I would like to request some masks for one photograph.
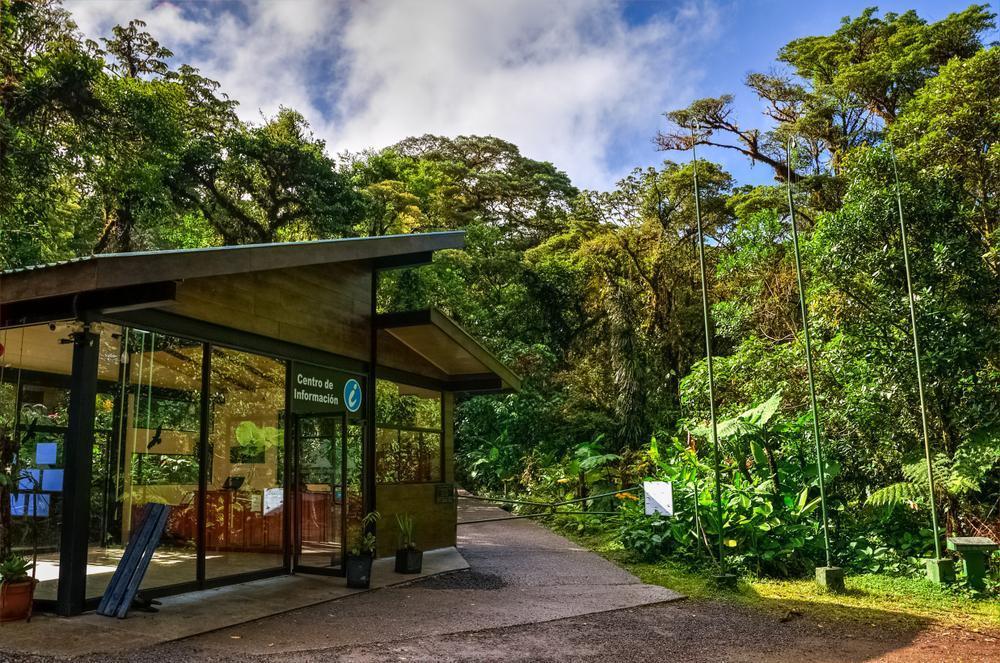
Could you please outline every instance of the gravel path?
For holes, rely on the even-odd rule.
[[[294,661],[338,660],[355,662],[382,661],[588,661],[648,663],[654,661],[724,662],[763,661],[786,663],[861,661],[943,661],[1000,662],[1000,643],[997,636],[942,630],[913,631],[819,623],[805,618],[784,622],[756,611],[714,602],[691,601],[680,604],[666,604],[610,612],[528,626],[499,629],[305,654],[281,660]]]
[[[200,661],[224,663],[349,661],[353,662],[416,661],[588,661],[648,663],[654,661],[726,662],[763,661],[798,663],[854,661],[909,661],[922,662],[955,661],[994,663],[1000,659],[1000,643],[996,634],[979,634],[956,630],[927,629],[918,631],[861,625],[837,625],[801,618],[783,622],[759,612],[716,602],[687,601],[676,604],[664,604],[614,611],[536,624],[428,637],[408,638],[361,645],[272,654],[245,655],[239,640],[232,640],[230,651],[208,651],[192,642],[173,643],[117,659],[90,659],[142,663]],[[335,628],[333,623],[315,623],[316,630]],[[272,626],[262,621],[257,628],[271,630]],[[41,663],[42,659],[18,659],[19,661]]]

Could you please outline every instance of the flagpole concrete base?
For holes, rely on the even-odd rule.
[[[815,571],[817,583],[822,587],[828,591],[839,593],[845,591],[845,574],[843,568],[839,567],[816,567]]]
[[[924,560],[926,568],[926,575],[927,579],[938,584],[952,584],[955,580],[955,568],[953,560],[945,558],[930,558]]]
[[[737,588],[737,576],[733,574],[725,573],[713,576],[713,579],[717,587],[721,589],[734,590]]]

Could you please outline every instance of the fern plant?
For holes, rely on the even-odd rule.
[[[932,456],[932,468],[935,476],[937,490],[949,499],[957,499],[979,491],[983,482],[1000,460],[1000,431],[987,430],[976,433],[960,443],[952,458],[942,452]],[[905,480],[888,485],[873,492],[867,500],[867,504],[874,507],[893,508],[904,505],[914,508],[926,507],[929,491],[926,464],[923,458],[911,458],[901,468]]]

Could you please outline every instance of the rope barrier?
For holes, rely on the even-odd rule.
[[[539,502],[523,500],[514,500],[506,498],[493,498],[474,495],[457,495],[461,499],[467,499],[488,502],[537,506],[549,509],[539,513],[514,515],[496,518],[491,518],[458,522],[458,525],[466,525],[522,519],[538,518],[562,515],[575,515],[610,516],[619,515],[619,511],[556,511],[555,507],[568,505],[618,494],[635,492],[642,489],[641,485],[630,488],[603,493],[575,499],[556,502]]]

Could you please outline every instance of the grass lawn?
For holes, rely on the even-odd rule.
[[[772,612],[779,618],[792,612],[824,620],[862,622],[872,625],[881,625],[907,628],[931,624],[947,627],[960,627],[971,630],[1000,630],[1000,602],[993,598],[977,599],[958,589],[945,588],[925,580],[874,575],[847,576],[845,594],[835,594],[824,591],[812,580],[785,580],[742,578],[736,592],[718,590],[709,575],[681,564],[668,561],[650,563],[633,561],[613,537],[564,533],[574,540],[628,570],[644,582],[674,589],[693,599],[708,599],[744,605]]]

